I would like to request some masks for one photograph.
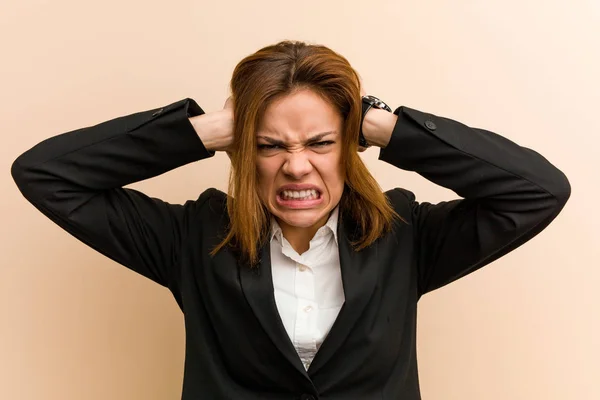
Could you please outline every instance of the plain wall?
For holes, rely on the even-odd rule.
[[[47,137],[123,115],[166,105],[185,97],[193,97],[207,112],[223,107],[234,65],[250,52],[283,39],[298,39],[327,45],[347,57],[363,78],[367,90],[396,107],[404,105],[494,131],[537,151],[567,174],[573,189],[572,198],[554,223],[527,244],[476,273],[423,297],[419,305],[418,352],[423,399],[432,400],[600,399],[600,316],[599,189],[600,155],[600,2],[592,0],[465,1],[278,1],[106,0],[102,2],[5,0],[0,3],[0,107],[2,215],[0,282],[0,400],[87,400],[180,399],[184,357],[184,330],[182,314],[168,291],[90,249],[50,222],[20,195],[10,176],[10,164],[19,154]],[[210,186],[226,190],[229,161],[221,153],[214,158],[180,168],[156,178],[132,185],[148,194],[181,204]],[[418,200],[434,202],[456,198],[454,193],[413,174],[377,161],[378,149],[369,149],[363,156],[384,190],[398,185],[416,192]]]

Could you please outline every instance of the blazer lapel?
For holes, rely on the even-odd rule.
[[[378,263],[375,250],[371,247],[355,253],[351,245],[351,238],[356,225],[348,219],[340,218],[340,224],[338,224],[338,246],[343,287],[345,301],[333,325],[317,353],[308,370],[309,376],[316,374],[337,351],[350,333],[370,300],[378,279]]]
[[[275,301],[271,267],[270,248],[270,244],[268,243],[261,248],[260,262],[257,268],[250,268],[244,265],[240,265],[240,280],[243,292],[251,308],[265,331],[276,347],[295,368],[308,378],[307,373],[287,333],[279,315]]]

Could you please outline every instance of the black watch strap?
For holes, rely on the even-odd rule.
[[[373,107],[380,109],[383,109],[389,112],[392,112],[391,108],[384,102],[378,98],[374,96],[370,95],[366,95],[362,97],[362,111],[360,127],[359,134],[359,146],[366,148],[370,147],[370,144],[366,140],[364,136],[362,128],[365,117],[368,111]]]

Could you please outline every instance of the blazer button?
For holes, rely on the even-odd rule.
[[[430,130],[432,131],[436,130],[437,127],[436,124],[432,121],[429,120],[425,122],[425,126]]]

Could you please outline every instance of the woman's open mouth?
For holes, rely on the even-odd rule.
[[[319,190],[313,189],[306,190],[283,190],[278,193],[277,198],[277,203],[282,206],[293,208],[307,208],[312,207],[321,203],[322,201],[322,196]]]
[[[285,200],[312,200],[316,199],[320,197],[320,192],[314,189],[309,190],[298,190],[300,191],[292,190],[283,190],[279,195]]]

